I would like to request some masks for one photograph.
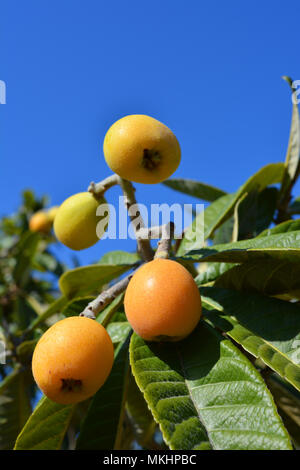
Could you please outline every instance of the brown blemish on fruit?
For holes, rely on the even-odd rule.
[[[69,379],[61,379],[62,383],[61,390],[67,392],[77,392],[81,390],[82,386],[82,381],[77,379],[72,379],[67,378]]]

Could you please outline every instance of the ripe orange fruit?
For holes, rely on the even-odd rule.
[[[99,388],[103,385],[111,370],[114,358],[114,350],[112,342],[105,328],[94,320],[84,317],[74,316],[59,321],[49,328],[38,341],[32,359],[32,370],[35,381],[46,396],[55,402],[62,404],[68,404],[80,402],[95,394]]]
[[[105,137],[103,147],[105,159],[108,165],[113,171],[126,180],[147,184],[154,184],[163,181],[175,172],[180,162],[181,156],[181,151],[177,138],[169,128],[159,121],[147,115],[130,115],[122,118],[113,124],[108,131]]]
[[[40,210],[32,215],[29,221],[29,229],[33,232],[39,232],[44,233],[46,234],[50,232],[52,225],[52,221],[50,220],[46,211]]]
[[[143,265],[133,276],[126,290],[124,302],[126,316],[135,332],[144,339],[150,341],[178,341],[189,335],[196,326],[200,319],[202,310],[200,293],[191,274],[178,262],[166,259],[156,259]]]

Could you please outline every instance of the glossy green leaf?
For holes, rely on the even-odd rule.
[[[156,420],[159,424],[166,442],[171,449],[199,449],[208,447],[202,423],[206,429],[210,443],[214,449],[235,450],[244,450],[291,449],[290,439],[282,424],[271,396],[261,377],[255,368],[246,358],[229,340],[225,339],[209,326],[201,322],[197,328],[186,340],[176,343],[146,343],[134,333],[132,337],[130,349],[130,360],[134,376]]]
[[[5,450],[12,449],[16,439],[21,429],[31,413],[31,409],[26,380],[26,374],[19,369],[16,369],[0,383],[0,450]]]
[[[281,191],[281,197],[284,197],[285,194],[289,189],[290,184],[296,179],[299,172],[300,150],[300,120],[299,113],[298,104],[293,102],[292,117],[288,147],[286,155],[285,164],[286,169],[284,175],[282,182]],[[292,80],[288,77],[282,77],[287,81],[291,88],[292,92],[295,90],[292,87]]]
[[[245,294],[234,291],[212,287],[203,287],[200,289],[203,305],[208,312],[204,312],[211,322],[244,347],[244,349],[263,360],[265,363],[299,390],[300,390],[300,310],[298,306],[292,303],[277,299],[255,294]]]
[[[133,265],[141,261],[141,260],[140,256],[136,253],[132,253],[123,251],[112,251],[107,253],[102,256],[99,262],[99,264],[104,265],[104,264],[121,266],[122,265],[128,266],[129,265]]]
[[[105,327],[108,325],[115,313],[119,308],[123,302],[124,293],[122,293],[114,299],[96,318],[96,321],[100,323]]]
[[[62,293],[69,298],[76,296],[81,296],[89,294],[93,292],[99,292],[103,285],[118,277],[132,267],[129,265],[119,266],[103,264],[105,265],[96,264],[73,269],[66,272],[62,275],[59,281],[59,286]]]
[[[279,224],[272,228],[267,229],[262,232],[258,237],[264,237],[278,234],[290,232],[295,231],[299,231],[300,229],[300,219],[296,220],[292,219],[287,221],[286,221]]]
[[[124,341],[128,335],[131,330],[131,327],[129,323],[129,322],[124,321],[126,322],[113,322],[107,325],[107,331],[109,334],[113,343],[116,344]]]
[[[177,253],[179,257],[188,251],[202,247],[203,243],[202,244],[203,239],[210,238],[213,233],[231,214],[235,204],[238,199],[235,192],[232,194],[227,194],[221,197],[211,204],[204,210],[204,214],[201,213],[195,217],[190,227],[186,230]]]
[[[218,199],[205,209],[204,214],[204,238],[206,239],[211,237],[213,233],[233,212],[234,206],[243,194],[253,191],[260,191],[270,185],[281,182],[284,170],[284,164],[277,163],[275,164],[270,164],[262,168],[234,193],[225,195]],[[203,228],[201,222],[203,216],[200,214],[195,219],[190,227],[186,230],[185,235],[180,245],[180,249],[178,251],[178,255],[181,255],[188,251],[203,247],[202,246],[202,232]]]
[[[267,259],[272,258],[278,260],[293,262],[299,262],[300,258],[300,231],[294,231],[292,232],[284,233],[235,242],[230,244],[216,245],[203,249],[191,251],[181,258],[185,260],[191,260],[205,262],[220,262],[241,263],[249,261]]]
[[[239,205],[237,210],[238,226],[238,240],[251,238],[256,236],[268,227],[272,222],[277,205],[278,195],[278,190],[274,187],[268,187],[259,192],[257,191],[253,191],[244,198]]]
[[[214,244],[218,244],[229,243],[235,241],[233,240],[235,225],[235,220],[234,216],[232,216],[224,222],[215,232],[213,235],[213,240]],[[237,205],[239,202],[238,200]]]
[[[74,405],[61,405],[53,402],[46,397],[43,397],[38,404],[19,435],[15,445],[15,450],[59,450],[68,427],[74,410]]]
[[[267,295],[280,295],[293,292],[300,289],[300,264],[288,262],[270,258],[261,260],[250,261],[233,267],[222,274],[215,282],[215,287],[221,287],[234,290],[248,292],[255,292]]]
[[[205,264],[205,269],[201,270],[197,276],[195,277],[195,281],[199,287],[201,284],[206,284],[215,280],[224,273],[229,270],[235,266],[236,265],[232,263],[213,262]]]
[[[122,411],[122,406],[124,406],[124,394],[125,382],[128,370],[128,351],[129,337],[122,343],[121,343],[115,352],[115,361],[111,372],[105,383],[95,395],[89,407],[88,412],[83,422],[75,449],[86,450],[114,449],[119,436],[120,420],[120,415]]]
[[[226,194],[224,191],[210,185],[193,180],[187,179],[173,178],[163,182],[163,184],[175,190],[198,198],[207,201],[212,202]]]

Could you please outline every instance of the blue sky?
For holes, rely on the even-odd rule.
[[[182,161],[174,176],[197,179],[217,186],[227,191],[233,191],[262,166],[268,163],[281,161],[285,158],[291,115],[291,102],[287,85],[280,77],[288,74],[294,79],[300,79],[299,51],[299,4],[280,1],[217,0],[213,2],[166,0],[137,1],[65,0],[24,1],[9,0],[2,2],[0,22],[1,57],[0,78],[7,84],[7,105],[0,105],[0,156],[1,162],[0,215],[12,213],[18,206],[22,189],[33,188],[38,195],[49,194],[52,204],[59,204],[70,195],[85,190],[91,180],[98,181],[111,174],[102,154],[102,142],[107,129],[117,119],[128,114],[148,114],[167,124],[177,134],[182,150]],[[193,202],[190,198],[163,187],[137,185],[137,199],[147,204],[156,203]],[[77,254],[82,263],[92,262],[110,249],[134,249],[134,241],[107,240]],[[69,260],[73,252],[61,246],[55,249],[64,260]],[[108,202],[117,203],[118,191],[114,189],[107,193]]]

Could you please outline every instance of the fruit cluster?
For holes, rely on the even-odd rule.
[[[79,402],[91,396],[103,385],[111,370],[114,358],[114,350],[112,342],[104,327],[90,318],[74,316],[61,320],[48,329],[38,342],[33,355],[32,366],[34,378],[44,394],[54,401],[65,404]],[[146,263],[137,269],[126,288],[124,303],[126,316],[134,331],[146,341],[180,341],[194,330],[201,316],[201,296],[192,275],[177,261],[157,258]],[[105,159],[109,167],[124,180],[147,184],[159,183],[169,177],[178,167],[181,155],[179,143],[171,130],[162,123],[151,117],[143,115],[131,115],[121,119],[112,125],[105,136],[103,148]],[[96,213],[97,207],[106,201],[102,194],[98,195],[90,192],[82,192],[69,197],[56,211],[54,222],[54,231],[58,240],[73,250],[82,250],[95,244],[99,238],[96,228],[100,218]],[[49,226],[44,222],[39,225],[41,231],[49,230]],[[37,223],[32,220],[29,227],[33,230],[37,230]],[[37,213],[35,219],[42,216]]]

